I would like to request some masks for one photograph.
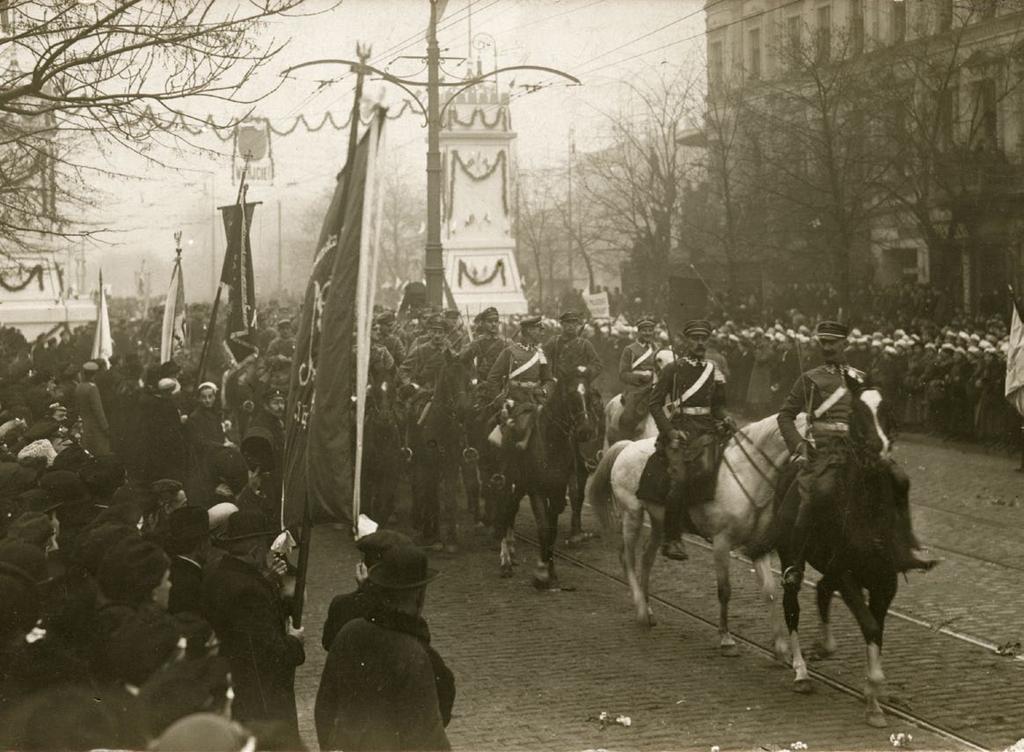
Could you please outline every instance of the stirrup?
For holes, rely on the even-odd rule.
[[[799,568],[795,566],[789,566],[784,571],[782,575],[783,584],[794,586],[799,588],[802,584],[804,576],[803,567]]]

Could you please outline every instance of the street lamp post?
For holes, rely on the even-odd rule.
[[[443,248],[441,242],[441,166],[440,138],[441,122],[446,109],[460,93],[503,72],[518,70],[533,70],[555,75],[579,84],[579,80],[570,74],[546,66],[520,65],[500,68],[460,81],[440,81],[440,52],[437,40],[437,0],[430,0],[430,19],[427,36],[427,61],[428,77],[426,82],[399,78],[368,64],[364,60],[356,61],[344,59],[323,59],[305,62],[289,68],[281,73],[285,75],[302,68],[322,64],[347,64],[353,73],[370,73],[403,89],[417,106],[424,117],[428,133],[427,166],[427,209],[425,255],[424,269],[427,287],[427,304],[438,308],[442,308],[444,285]],[[441,105],[440,92],[442,87],[454,87],[454,91]],[[425,106],[413,88],[426,88],[427,100]]]

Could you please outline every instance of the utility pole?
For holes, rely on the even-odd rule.
[[[427,215],[424,271],[427,290],[427,304],[440,309],[444,304],[444,286],[443,248],[441,242],[441,176],[440,131],[445,109],[464,91],[494,77],[499,73],[517,70],[538,71],[567,79],[576,84],[581,84],[578,79],[563,71],[544,66],[520,65],[503,67],[459,81],[440,81],[440,51],[437,39],[438,7],[445,5],[445,0],[429,0],[430,12],[427,36],[427,81],[416,81],[395,76],[366,63],[365,58],[358,61],[343,59],[322,59],[305,62],[286,69],[281,75],[287,75],[299,69],[315,65],[330,64],[348,65],[352,72],[370,74],[401,87],[409,96],[411,104],[416,104],[424,118],[428,133],[428,144],[426,164],[427,180]],[[441,104],[439,91],[446,87],[454,88],[454,92]],[[425,104],[413,89],[426,87],[427,95]]]
[[[427,155],[427,231],[424,266],[428,305],[439,309],[443,307],[443,250],[441,242],[440,209],[441,187],[440,124],[439,103],[440,52],[437,39],[437,0],[430,0],[430,18],[427,37],[427,68],[428,72],[427,101],[428,148]]]
[[[570,126],[568,140],[568,198],[567,221],[567,259],[568,273],[570,288],[575,292],[574,262],[573,264],[573,210],[572,179],[572,163],[574,148],[574,131]]]

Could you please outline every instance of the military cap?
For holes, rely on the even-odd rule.
[[[521,329],[538,327],[542,325],[542,316],[538,315],[526,316],[521,319],[519,323]]]
[[[656,321],[653,316],[646,314],[640,316],[637,320],[634,325],[638,328],[647,327],[652,327],[656,326]]]
[[[448,319],[457,319],[461,317],[461,313],[456,309],[448,309],[444,311],[444,317]]]
[[[566,311],[561,314],[559,318],[560,322],[565,323],[578,323],[582,320],[580,314],[575,311]]]
[[[381,324],[391,324],[395,322],[396,318],[395,313],[392,311],[386,310],[379,314],[376,319],[376,323]]]
[[[711,323],[703,319],[694,319],[686,322],[683,327],[683,334],[686,336],[710,336],[712,329]]]
[[[426,324],[426,329],[444,329],[444,323],[443,318],[437,315],[434,315],[427,319]]]
[[[481,321],[492,319],[497,320],[500,316],[499,311],[495,307],[491,306],[484,309],[478,314],[477,319]]]
[[[823,339],[847,339],[849,332],[847,326],[839,322],[826,320],[818,323],[815,330],[815,337],[820,340]]]
[[[264,401],[269,401],[275,398],[285,398],[285,393],[279,388],[274,387],[266,390],[263,396]]]

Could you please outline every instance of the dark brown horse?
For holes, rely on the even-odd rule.
[[[449,552],[456,552],[458,543],[456,493],[463,454],[464,423],[471,410],[468,369],[451,352],[446,352],[444,365],[438,373],[432,393],[426,401],[414,404],[407,418],[409,442],[412,453],[412,483],[413,521],[422,534],[425,543],[436,546],[443,540],[443,548]],[[441,492],[444,498],[444,507],[442,511],[440,499]]]
[[[537,589],[558,589],[558,581],[554,564],[554,552],[560,514],[565,507],[568,484],[576,469],[577,443],[590,440],[596,433],[596,419],[590,407],[589,382],[582,373],[578,378],[560,381],[543,406],[538,409],[525,449],[510,449],[506,451],[506,486],[494,530],[501,539],[501,568],[503,576],[510,576],[514,546],[513,527],[522,496],[529,496],[537,528],[540,555],[532,579]]]

